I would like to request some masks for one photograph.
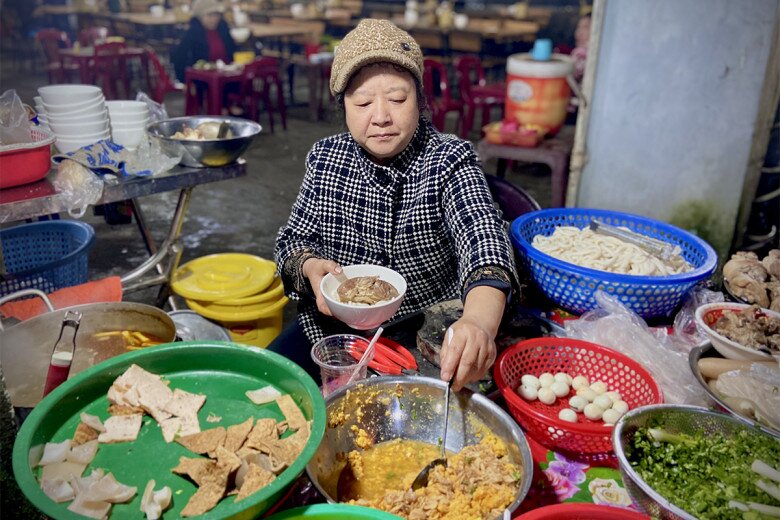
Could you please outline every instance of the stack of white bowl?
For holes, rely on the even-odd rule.
[[[133,150],[138,146],[146,134],[146,126],[149,121],[149,113],[147,103],[140,101],[107,101],[106,105],[108,109],[112,138],[114,142],[123,146],[128,149]]]
[[[35,109],[37,116],[39,126],[43,129],[49,131],[50,129],[48,122],[48,117],[46,113],[42,98],[39,96],[34,96]]]
[[[92,85],[49,85],[38,89],[47,122],[56,139],[56,148],[63,153],[67,153],[109,137],[110,133],[108,116],[102,91],[99,87]]]

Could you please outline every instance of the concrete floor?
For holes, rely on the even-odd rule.
[[[261,115],[260,122],[264,129],[245,155],[249,173],[245,177],[200,186],[195,189],[182,233],[184,247],[183,262],[209,254],[228,252],[244,252],[271,259],[277,230],[286,220],[303,176],[305,155],[317,139],[345,130],[345,126],[337,114],[327,114],[324,121],[312,122],[308,121],[308,107],[303,104],[289,108],[288,130],[282,130],[277,117],[276,133],[267,132],[267,115]],[[94,216],[90,210],[82,220],[94,226],[96,233],[96,242],[90,254],[90,280],[107,276],[124,274],[142,262],[147,255],[135,224],[109,226],[101,216]],[[32,105],[38,87],[48,84],[46,75],[28,70],[13,70],[10,60],[3,58],[0,62],[0,92],[14,88],[23,101]],[[549,172],[544,165],[520,165],[507,173],[507,179],[529,191],[544,207],[550,204],[550,187]],[[139,199],[156,241],[161,241],[166,232],[179,192],[168,192]],[[170,117],[183,115],[183,95],[170,93],[166,99],[166,108]],[[126,300],[152,304],[157,291],[143,291],[125,295]],[[307,100],[305,76],[296,81],[296,101]],[[294,318],[294,307],[289,304],[285,320]],[[485,164],[486,172],[495,172],[495,161]],[[448,131],[455,129],[455,120],[449,120]]]

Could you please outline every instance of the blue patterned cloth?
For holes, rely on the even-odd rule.
[[[152,170],[134,170],[128,167],[128,163],[131,158],[130,153],[124,147],[106,139],[65,154],[53,155],[52,160],[58,164],[64,160],[69,159],[79,163],[99,175],[112,174],[120,177],[139,176],[147,176],[152,174]]]

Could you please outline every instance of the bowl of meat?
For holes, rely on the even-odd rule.
[[[254,121],[233,117],[201,116],[173,118],[156,122],[147,126],[147,133],[158,140],[163,151],[172,156],[182,155],[181,164],[192,167],[218,167],[233,163],[241,156],[261,130],[261,126]]]
[[[771,355],[780,356],[780,313],[754,305],[722,302],[715,302],[698,307],[695,316],[698,327],[708,336],[716,350],[726,358],[737,360],[771,360]]]
[[[353,328],[359,330],[369,330],[379,327],[393,316],[402,304],[407,287],[404,277],[396,271],[382,266],[370,264],[361,264],[342,267],[347,280],[343,283],[331,274],[327,274],[320,283],[320,289],[333,316]]]
[[[507,413],[485,396],[467,389],[450,393],[446,440],[443,436],[446,382],[433,378],[414,376],[380,376],[340,388],[326,398],[327,421],[324,437],[306,468],[310,480],[329,502],[343,502],[380,509],[405,518],[452,518],[491,519],[500,518],[505,510],[514,511],[528,493],[533,476],[534,465],[528,443],[522,429]],[[440,459],[442,444],[446,450],[447,466],[437,466],[430,471],[427,485],[412,491],[411,486],[421,469],[435,459]]]

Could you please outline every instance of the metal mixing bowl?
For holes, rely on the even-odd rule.
[[[436,445],[442,437],[444,393],[446,385],[442,380],[417,376],[398,376],[394,377],[374,377],[340,389],[326,398],[328,420],[324,437],[317,451],[306,467],[309,478],[329,502],[336,502],[336,486],[339,475],[345,464],[341,455],[356,449],[353,426],[363,430],[377,443],[398,438],[417,440]],[[524,468],[515,499],[508,509],[513,511],[525,497],[530,487],[533,474],[533,463],[529,446],[521,429],[509,415],[484,396],[466,389],[450,395],[450,411],[446,444],[447,450],[456,453],[466,446],[479,443],[486,429],[501,438],[507,445],[509,461]]]
[[[168,119],[149,124],[146,129],[150,136],[157,138],[164,152],[173,156],[183,154],[180,164],[193,167],[220,167],[235,162],[249,146],[254,138],[263,129],[256,122],[245,119],[233,117],[203,116],[188,116]],[[227,121],[231,137],[222,139],[202,140],[195,140],[181,139],[171,137],[178,131],[182,131],[186,126],[193,129],[206,122],[221,123]]]
[[[614,451],[618,459],[623,482],[632,498],[643,510],[654,518],[680,520],[696,520],[696,517],[677,507],[657,492],[642,479],[629,462],[632,439],[639,428],[653,426],[660,421],[666,430],[674,434],[679,433],[692,434],[698,431],[707,434],[719,433],[728,436],[742,430],[747,430],[756,435],[765,437],[768,442],[778,442],[778,439],[731,416],[700,407],[681,405],[652,405],[631,410],[620,419],[614,428],[612,438]]]

